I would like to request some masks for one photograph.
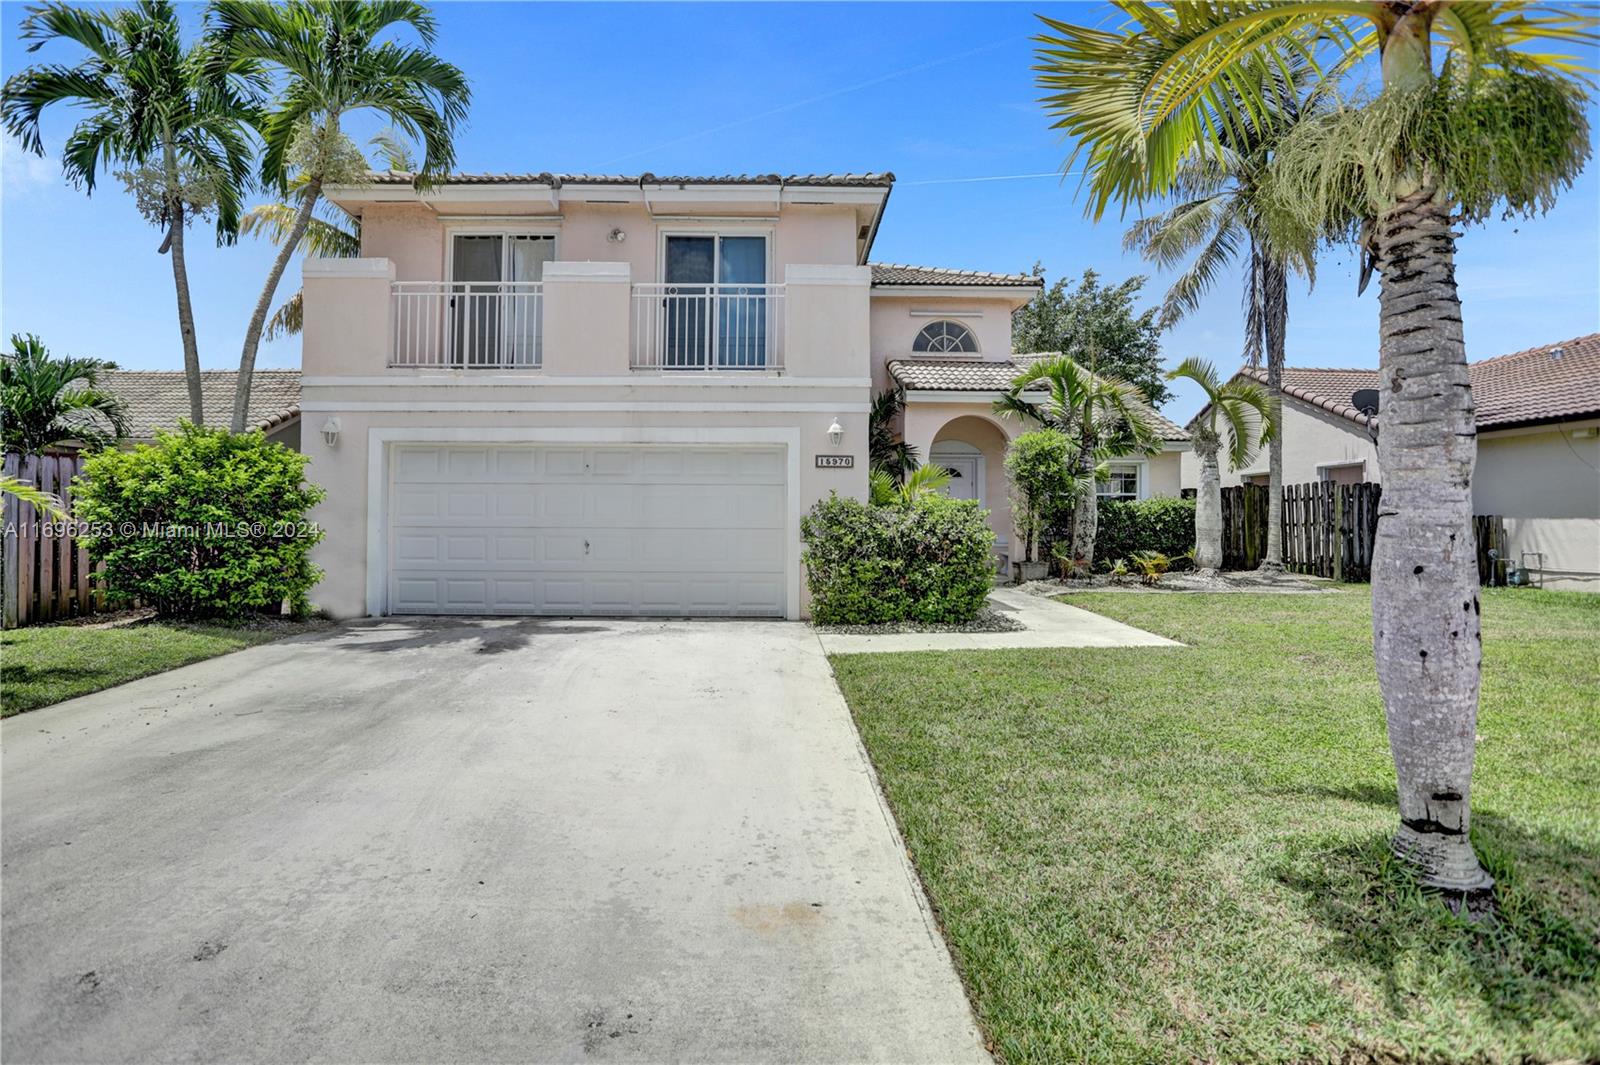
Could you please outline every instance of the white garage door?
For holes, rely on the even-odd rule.
[[[785,608],[787,517],[784,452],[780,449],[659,446],[499,445],[407,445],[393,447],[388,527],[388,610],[392,613],[508,614],[602,614],[783,616]]]

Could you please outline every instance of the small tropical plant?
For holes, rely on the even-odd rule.
[[[869,501],[877,506],[909,506],[925,496],[941,492],[948,486],[952,478],[950,472],[942,467],[929,465],[917,468],[901,483],[897,483],[887,470],[880,468],[872,470],[869,475]]]
[[[113,362],[89,358],[53,358],[37,335],[13,334],[11,352],[0,358],[0,438],[7,453],[37,454],[53,447],[76,444],[91,448],[109,447],[127,435],[128,425],[124,404],[119,398],[99,386],[99,373],[117,368]]]
[[[1037,360],[1013,380],[1010,389],[995,404],[995,411],[1003,416],[1020,416],[1066,433],[1076,444],[1079,481],[1091,484],[1102,459],[1158,449],[1161,444],[1142,394],[1125,382],[1092,373],[1068,355]],[[1097,494],[1092,490],[1082,492],[1073,511],[1072,546],[1074,558],[1093,563],[1097,519]],[[1028,390],[1038,381],[1046,385],[1043,395]]]
[[[209,39],[226,61],[259,63],[283,79],[281,95],[262,123],[261,179],[266,185],[298,200],[295,213],[271,266],[245,333],[232,417],[233,431],[242,432],[247,420],[252,375],[258,349],[280,279],[308,229],[325,184],[364,179],[366,159],[341,128],[345,117],[363,109],[381,114],[404,135],[422,140],[424,159],[417,180],[423,183],[448,171],[455,158],[454,135],[465,117],[471,93],[462,70],[432,54],[437,25],[427,7],[412,0],[214,0],[208,11]],[[419,48],[386,39],[391,29],[407,25],[422,42]]]
[[[1130,572],[1127,560],[1123,558],[1116,558],[1111,563],[1109,569],[1110,575],[1114,577],[1123,577],[1128,576]]]
[[[1156,585],[1171,567],[1172,560],[1161,552],[1147,550],[1133,553],[1129,558],[1131,565],[1138,571],[1142,583],[1149,585]]]
[[[71,520],[63,502],[56,494],[44,492],[33,485],[9,475],[0,475],[0,493],[12,496],[24,504],[32,506],[55,521],[66,522]]]
[[[1248,463],[1259,446],[1271,440],[1277,426],[1266,393],[1255,383],[1240,379],[1223,382],[1214,365],[1208,361],[1190,357],[1167,375],[1172,379],[1185,378],[1197,384],[1204,393],[1207,404],[1191,432],[1192,446],[1201,466],[1195,513],[1195,563],[1197,570],[1214,571],[1222,566],[1222,523],[1219,454],[1225,431],[1231,467],[1236,469]]]
[[[44,110],[59,103],[81,107],[86,113],[66,142],[61,164],[68,179],[91,194],[101,170],[113,169],[133,193],[140,215],[164,233],[159,251],[170,255],[192,421],[203,423],[200,365],[185,254],[185,229],[194,219],[215,216],[219,243],[232,240],[238,229],[242,201],[253,161],[248,132],[255,119],[254,96],[262,86],[259,65],[247,58],[225,59],[204,43],[185,46],[175,6],[165,0],[141,0],[135,6],[96,11],[53,1],[29,8],[20,33],[32,52],[57,39],[79,45],[88,53],[77,65],[41,64],[21,70],[6,81],[0,100],[5,129],[20,139],[25,150],[45,154],[39,123]]]
[[[869,413],[869,468],[874,471],[883,470],[897,485],[920,466],[916,448],[905,442],[899,428],[899,419],[904,410],[904,394],[899,388],[889,387],[878,393],[873,399]]]

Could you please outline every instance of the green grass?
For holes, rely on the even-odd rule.
[[[0,632],[0,717],[6,717],[146,676],[307,630],[317,623],[298,625],[280,622],[257,625],[141,621],[110,627],[79,624],[38,626]]]
[[[1600,1060],[1600,597],[1520,590],[1484,594],[1484,681],[1474,793],[1474,843],[1498,882],[1501,919],[1489,930],[1462,922],[1416,887],[1387,851],[1396,818],[1394,781],[1371,654],[1369,598],[1365,588],[1326,596],[1074,594],[1071,603],[1183,641],[1188,647],[841,655],[832,662],[988,1033],[1008,1062],[1199,1060],[1300,1061]]]

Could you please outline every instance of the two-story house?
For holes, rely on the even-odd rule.
[[[329,491],[314,517],[328,532],[316,555],[325,572],[314,599],[337,616],[399,613],[801,616],[800,515],[827,494],[866,495],[869,404],[875,391],[896,383],[906,392],[905,435],[923,457],[955,472],[954,493],[982,500],[991,511],[1003,555],[1013,541],[1002,460],[1007,441],[1026,427],[995,417],[990,404],[1018,368],[1009,346],[1011,313],[1039,291],[1035,277],[869,264],[893,175],[642,177],[540,174],[455,176],[419,191],[403,173],[327,190],[329,198],[361,219],[362,258],[306,260],[301,406],[311,478]],[[1106,490],[1124,497],[1177,492],[1182,429],[1163,421],[1169,451],[1119,466]]]

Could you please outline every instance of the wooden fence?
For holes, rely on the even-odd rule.
[[[76,546],[65,523],[54,521],[8,494],[4,498],[3,523],[3,628],[10,628],[86,614],[104,608],[104,592],[86,551]],[[70,513],[72,479],[82,468],[83,459],[75,454],[56,453],[41,455],[5,455],[3,466],[4,473],[63,499]]]
[[[1364,582],[1370,580],[1374,539],[1379,518],[1380,485],[1376,483],[1338,484],[1330,481],[1283,486],[1282,529],[1283,560],[1287,570],[1336,580]],[[1265,551],[1269,491],[1266,485],[1242,485],[1222,489],[1223,563],[1225,569],[1252,569],[1258,566]],[[1505,566],[1494,564],[1491,550],[1504,559],[1506,535],[1501,517],[1485,514],[1472,519],[1477,542],[1480,585],[1505,584]]]

